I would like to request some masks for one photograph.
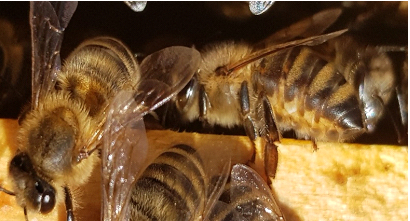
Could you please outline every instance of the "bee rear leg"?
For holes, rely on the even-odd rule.
[[[265,94],[260,94],[259,99],[258,99],[261,103],[261,108],[257,109],[262,109],[265,128],[263,128],[261,136],[265,138],[266,142],[264,150],[264,155],[265,171],[268,176],[275,179],[278,162],[278,152],[277,145],[273,142],[279,141],[280,135],[275,122],[271,104]],[[270,179],[268,179],[268,183],[270,184]]]
[[[407,111],[408,106],[407,103],[408,103],[405,97],[403,92],[399,89],[401,88],[396,87],[395,94],[395,99],[392,99],[391,104],[387,109],[386,107],[386,114],[390,117],[397,135],[397,141],[400,145],[404,144],[405,140],[407,136]]]
[[[264,124],[264,128],[258,128],[255,123],[254,119],[250,116],[250,106],[248,86],[245,80],[241,85],[240,96],[241,110],[244,122],[244,127],[247,134],[254,143],[255,145],[255,149],[259,149],[256,146],[257,138],[260,137],[265,141],[259,145],[262,150],[257,150],[254,153],[251,162],[255,163],[260,162],[260,158],[256,159],[256,154],[260,155],[264,159],[262,159],[264,174],[269,185],[270,183],[270,178],[275,178],[278,160],[278,155],[277,146],[273,143],[279,140],[279,134],[276,125],[274,121],[273,114],[270,103],[266,96],[262,92],[257,100],[256,109],[256,117],[263,120]],[[259,151],[263,154],[255,153]],[[259,168],[259,165],[255,166]]]
[[[71,193],[68,187],[66,187],[64,188],[65,194],[65,203],[66,207],[67,221],[72,221],[76,220],[74,218],[73,207]]]
[[[24,211],[25,221],[29,221],[27,213],[27,209],[25,206],[23,209]]]

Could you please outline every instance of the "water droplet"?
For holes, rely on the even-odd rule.
[[[265,12],[266,11],[273,5],[274,1],[250,1],[249,4],[249,8],[251,12],[255,15],[259,15]]]
[[[133,11],[138,12],[142,12],[145,8],[147,4],[147,1],[124,1],[125,4],[130,7]]]

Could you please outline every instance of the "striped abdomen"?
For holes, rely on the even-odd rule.
[[[207,197],[207,189],[210,185],[204,170],[202,161],[195,149],[186,145],[178,145],[161,154],[152,164],[150,164],[136,183],[133,189],[130,205],[131,213],[131,220],[192,220],[200,215],[204,209]]]
[[[298,47],[287,50],[281,51],[263,59],[256,67],[257,73],[253,75],[254,88],[257,92],[263,90],[269,98],[274,114],[275,121],[280,130],[285,130],[294,129],[298,137],[307,138],[312,138],[316,140],[333,141],[343,141],[350,140],[364,132],[364,123],[361,105],[357,92],[351,84],[347,83],[343,75],[338,72],[334,63],[328,62],[307,47]]]
[[[281,212],[266,182],[252,169],[246,165],[235,164],[231,170],[229,157],[212,155],[208,160],[205,156],[200,157],[199,151],[189,146],[181,144],[173,147],[163,153],[150,164],[137,181],[132,191],[129,208],[130,210],[131,220],[210,220],[214,221],[243,220],[284,220]],[[230,180],[226,182],[230,176]]]

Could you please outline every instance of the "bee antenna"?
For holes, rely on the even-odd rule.
[[[30,221],[28,219],[27,213],[27,210],[25,206],[24,208],[24,212],[25,218],[26,221]]]
[[[1,191],[9,195],[13,196],[17,195],[15,193],[2,187],[1,185],[0,187],[0,191]],[[28,221],[27,210],[25,206],[24,209],[25,220]]]
[[[376,49],[380,52],[407,52],[408,50],[407,46],[387,45],[389,46],[376,46]]]
[[[4,188],[1,186],[0,187],[0,191],[1,191],[9,195],[15,196],[16,194],[13,192]]]

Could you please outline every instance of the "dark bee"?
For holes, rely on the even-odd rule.
[[[319,27],[314,30],[299,25],[306,25],[305,20],[294,25],[290,30],[280,31],[269,38],[270,43],[260,44],[254,47],[243,43],[226,42],[205,47],[202,51],[202,62],[198,72],[187,87],[174,99],[174,104],[170,104],[165,115],[165,124],[169,115],[177,115],[186,124],[198,120],[207,128],[211,128],[217,125],[228,128],[243,126],[246,133],[253,141],[256,137],[263,137],[267,141],[266,162],[272,162],[267,167],[267,174],[273,176],[276,169],[277,153],[273,142],[279,140],[285,131],[293,130],[298,138],[310,139],[314,142],[321,141],[347,142],[355,139],[364,133],[370,132],[381,118],[385,105],[390,101],[393,81],[387,78],[393,77],[388,63],[382,69],[374,67],[377,61],[386,59],[378,49],[372,50],[366,47],[361,47],[352,55],[339,48],[335,50],[337,55],[329,54],[320,49],[327,41],[335,47],[336,42],[348,43],[349,32],[342,31],[283,43],[283,35],[286,34],[286,39],[299,37],[305,34],[320,33],[330,25],[326,20],[331,13],[340,12],[336,9],[314,15],[311,19],[319,21]],[[382,72],[386,74],[381,83],[378,75]],[[335,17],[329,17],[331,22],[335,21]]]

